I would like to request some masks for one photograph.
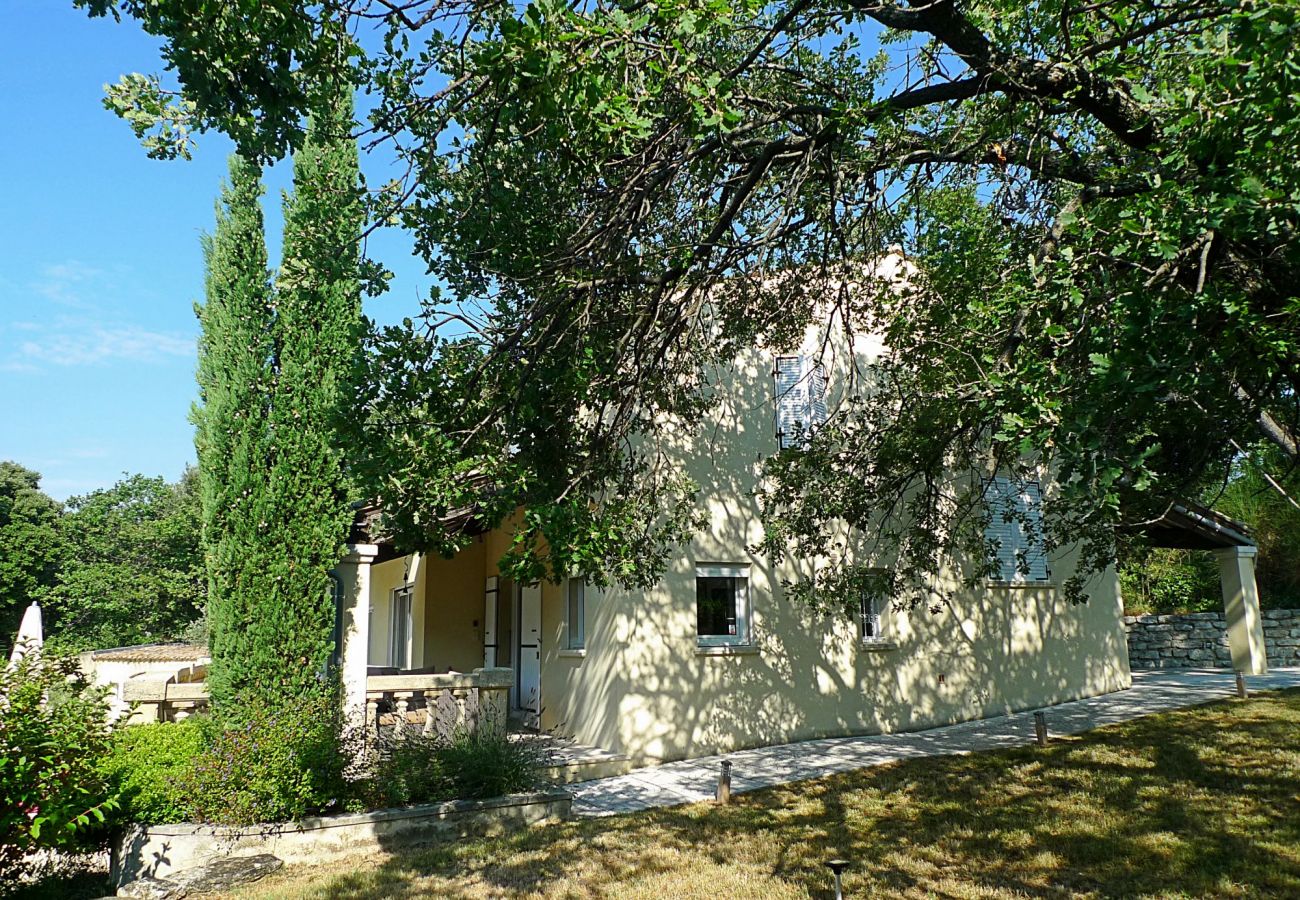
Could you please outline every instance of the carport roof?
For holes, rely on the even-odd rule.
[[[1246,525],[1212,509],[1189,501],[1171,504],[1162,516],[1140,528],[1152,546],[1184,549],[1207,550],[1225,549],[1235,547],[1254,547],[1256,543]]]

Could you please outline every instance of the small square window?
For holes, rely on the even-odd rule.
[[[750,643],[749,587],[749,567],[729,566],[698,566],[696,579],[697,597],[697,641],[702,646],[746,645]]]
[[[577,650],[585,648],[585,591],[586,583],[584,578],[570,578],[568,582],[567,613],[567,649]]]

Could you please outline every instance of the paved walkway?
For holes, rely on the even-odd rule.
[[[722,758],[733,762],[732,791],[738,793],[909,758],[957,754],[1022,745],[1034,740],[1033,715],[1032,711],[910,733],[813,740],[664,764],[623,775],[573,785],[575,816],[596,817],[712,799]],[[1135,672],[1131,689],[1046,708],[1049,730],[1054,734],[1077,734],[1094,728],[1235,695],[1234,674],[1227,670],[1189,669]],[[1251,691],[1300,686],[1300,668],[1284,668],[1247,679]]]

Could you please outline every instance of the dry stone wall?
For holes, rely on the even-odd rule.
[[[1227,641],[1225,617],[1219,611],[1187,614],[1125,616],[1130,664],[1133,669],[1200,667],[1232,668],[1231,657]],[[1267,660],[1270,667],[1300,665],[1300,610],[1264,610],[1262,614]]]

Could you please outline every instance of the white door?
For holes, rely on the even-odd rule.
[[[409,585],[393,590],[391,602],[392,623],[390,632],[391,636],[390,665],[402,670],[411,668],[412,611],[412,590]]]
[[[519,592],[517,643],[516,700],[518,708],[524,712],[525,723],[532,727],[537,727],[540,708],[540,645],[541,623],[541,588],[539,584],[522,586]]]

